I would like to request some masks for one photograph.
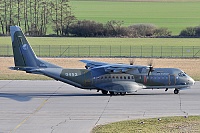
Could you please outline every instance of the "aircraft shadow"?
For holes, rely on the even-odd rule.
[[[89,93],[91,94],[87,93],[0,93],[0,98],[7,98],[22,102],[30,101],[33,98],[41,98],[58,97],[92,97],[101,96],[99,97],[108,96],[112,96],[108,94],[106,95],[104,95],[100,93]],[[130,94],[123,95],[125,96],[123,97],[128,96],[139,96],[143,95],[144,97],[144,95],[148,96],[149,94],[149,96],[160,95],[175,95],[171,93],[132,93]],[[117,97],[120,96],[122,95],[120,95],[113,95]]]

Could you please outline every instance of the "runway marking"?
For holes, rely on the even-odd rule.
[[[11,129],[10,133],[14,132],[23,124],[32,116],[37,112],[45,105],[49,98],[45,100],[44,100],[40,106],[30,115],[27,117],[20,123],[12,130]]]
[[[63,85],[59,87],[58,88],[58,89],[51,94],[53,95],[51,95],[45,100],[41,103],[39,107],[37,107],[35,111],[24,119],[24,120],[17,125],[14,129],[10,131],[10,133],[14,132],[23,124],[32,116],[40,110],[47,102],[50,98],[52,96],[61,88],[63,87]]]

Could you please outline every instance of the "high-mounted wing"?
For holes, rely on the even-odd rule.
[[[79,60],[87,65],[85,67],[86,69],[90,69],[101,66],[108,65],[108,63],[100,62],[93,61],[87,60]]]
[[[111,64],[102,62],[98,62],[87,60],[80,60],[81,62],[86,63],[86,64],[85,68],[88,69],[92,69],[94,70],[98,68],[104,68],[105,72],[110,73],[126,73],[127,71],[134,70],[139,70],[136,72],[141,73],[148,73],[149,69],[149,66],[134,65],[120,64]]]

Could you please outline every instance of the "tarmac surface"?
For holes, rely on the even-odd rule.
[[[0,80],[0,133],[16,132],[17,133],[62,133],[66,132],[73,133],[89,133],[96,125],[123,120],[127,120],[140,118],[144,118],[168,116],[200,115],[200,82],[196,82],[194,86],[190,89],[182,91],[177,95],[173,94],[173,90],[169,90],[166,92],[163,90],[141,90],[137,92],[123,96],[115,96],[103,95],[99,92],[86,90],[82,90],[60,82],[49,80],[45,81],[13,80]]]

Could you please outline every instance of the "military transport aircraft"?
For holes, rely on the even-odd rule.
[[[99,90],[104,94],[108,94],[108,91],[112,95],[118,95],[116,94],[124,95],[127,93],[131,93],[141,89],[165,89],[166,90],[174,88],[174,94],[178,94],[180,90],[188,88],[193,85],[194,85],[195,81],[184,72],[182,70],[175,68],[155,68],[151,65],[147,66],[129,64],[131,65],[123,64],[111,64],[102,62],[98,62],[86,60],[80,60],[87,65],[82,69],[66,69],[56,65],[47,62],[37,58],[37,57],[28,42],[25,36],[21,30],[19,26],[11,26],[10,29],[14,57],[15,67],[10,67],[10,69],[15,70],[19,70],[34,74],[41,74],[62,82],[66,83],[79,88],[84,89],[96,89],[98,92]]]

